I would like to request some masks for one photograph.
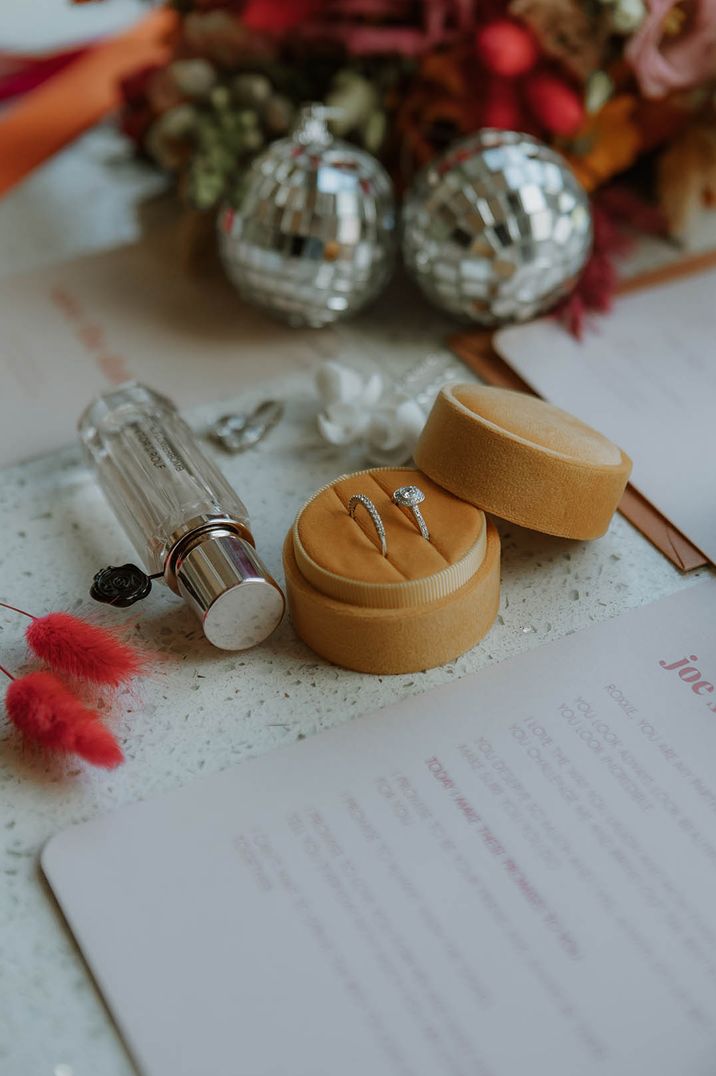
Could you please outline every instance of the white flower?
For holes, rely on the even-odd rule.
[[[418,437],[425,422],[425,414],[415,400],[402,393],[385,391],[383,379],[377,371],[365,376],[353,368],[334,361],[328,361],[319,368],[315,378],[317,392],[322,406],[317,421],[320,434],[329,444],[342,446],[363,442],[370,462],[378,464],[404,463],[411,458]]]
[[[335,445],[349,445],[362,438],[367,429],[371,415],[350,404],[335,404],[330,406],[318,416],[318,426],[322,437],[329,443]]]
[[[379,373],[375,372],[364,378],[358,371],[334,361],[328,361],[321,366],[316,375],[316,388],[323,407],[318,417],[319,431],[325,440],[334,445],[348,445],[361,438],[367,430],[374,409],[383,392],[383,381]]]
[[[597,113],[606,103],[615,92],[614,82],[605,71],[596,71],[588,78],[585,94],[585,104],[587,111],[591,114]]]
[[[402,464],[412,458],[417,441],[425,424],[426,416],[419,404],[413,399],[405,398],[393,408],[387,408],[374,413],[367,432],[368,456],[371,463],[383,465]]]
[[[316,375],[316,386],[319,396],[324,404],[329,405],[340,403],[344,404],[351,403],[375,406],[383,391],[383,381],[379,372],[373,372],[366,379],[356,370],[348,366],[330,360],[322,364]]]
[[[613,31],[618,34],[625,36],[632,34],[642,23],[646,16],[646,8],[644,0],[616,0],[611,11],[610,20]]]

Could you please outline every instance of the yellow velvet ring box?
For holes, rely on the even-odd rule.
[[[284,564],[290,612],[297,634],[321,656],[343,667],[371,673],[404,673],[434,667],[456,658],[481,640],[492,625],[499,606],[500,543],[496,529],[483,510],[545,533],[580,539],[595,538],[605,531],[623,493],[631,468],[630,460],[611,442],[570,415],[532,396],[468,383],[443,388],[434,406],[414,455],[419,468],[377,468],[341,477],[315,494],[300,510],[284,545]],[[414,484],[426,495],[421,507],[431,538],[423,538],[411,514],[391,501],[394,490]],[[388,554],[384,558],[374,523],[361,505],[352,517],[347,508],[353,494],[369,496],[384,522]]]
[[[476,384],[461,384],[444,387],[437,397],[415,451],[415,464],[441,486],[503,519],[543,533],[571,539],[592,540],[604,534],[624,492],[632,467],[631,459],[609,439],[570,414],[530,394]]]
[[[479,508],[460,500],[412,468],[379,468],[345,476],[321,490],[302,508],[284,546],[284,563],[290,612],[297,634],[320,655],[344,667],[371,673],[397,673],[415,671],[445,663],[475,645],[489,629],[497,613],[499,601],[499,540],[496,529]],[[421,506],[430,534],[430,542],[423,538],[410,515],[390,500],[394,489],[416,483],[427,497]],[[382,517],[387,535],[387,556],[382,556],[379,538],[369,515],[361,506],[352,518],[348,511],[349,499],[358,492],[368,496]]]

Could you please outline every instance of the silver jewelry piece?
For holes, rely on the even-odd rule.
[[[218,419],[208,432],[208,436],[226,451],[232,453],[239,453],[255,446],[273,429],[283,416],[284,408],[280,401],[268,400],[261,403],[250,413],[227,414]]]
[[[416,485],[408,485],[398,488],[392,495],[393,502],[399,507],[408,509],[412,514],[422,537],[429,542],[430,536],[428,528],[419,506],[425,499],[425,494]]]
[[[381,552],[384,557],[387,556],[387,542],[385,526],[379,513],[372,500],[366,495],[360,493],[352,496],[348,503],[348,510],[349,514],[353,519],[357,508],[360,504],[366,509],[374,525],[380,541]]]

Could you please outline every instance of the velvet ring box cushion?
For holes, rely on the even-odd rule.
[[[416,464],[439,485],[491,513],[519,525],[551,535],[580,540],[599,538],[607,529],[623,493],[631,471],[631,459],[611,441],[567,412],[529,394],[475,384],[462,384],[443,387],[430,414],[415,453]]]
[[[479,508],[452,495],[421,473],[409,468],[379,468],[341,477],[315,494],[300,511],[284,546],[284,564],[291,617],[298,635],[320,655],[339,665],[359,671],[390,674],[417,671],[450,661],[476,644],[487,633],[497,613],[499,601],[499,539],[495,528]],[[415,483],[426,495],[421,508],[430,532],[430,542],[423,538],[410,514],[391,502],[394,489]],[[383,519],[387,534],[387,557],[381,555],[379,539],[369,515],[360,506],[352,518],[347,503],[356,492],[369,496]]]

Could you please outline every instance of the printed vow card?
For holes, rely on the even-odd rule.
[[[254,761],[175,793],[78,826],[53,839],[44,851],[43,868],[143,1076],[513,1076],[527,1072],[545,1076],[713,1076],[716,1048],[716,582],[707,582],[657,603]]]

